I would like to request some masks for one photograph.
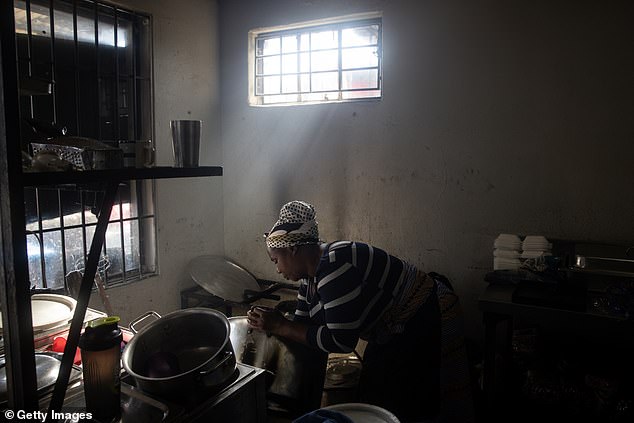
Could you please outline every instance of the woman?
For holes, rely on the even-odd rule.
[[[469,421],[473,417],[459,303],[447,279],[439,275],[423,273],[410,264],[379,249],[360,242],[340,241],[328,244],[320,244],[314,206],[300,201],[293,201],[282,206],[278,220],[266,237],[267,251],[278,272],[288,279],[300,282],[297,309],[292,322],[277,312],[253,308],[246,314],[251,327],[299,342],[327,352],[352,352],[360,338],[368,342],[363,357],[363,369],[360,380],[360,400],[390,410],[402,421]]]

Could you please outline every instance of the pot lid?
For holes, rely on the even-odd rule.
[[[31,298],[32,317],[33,329],[34,332],[42,331],[62,326],[72,319],[76,305],[76,300],[70,297],[56,294],[33,294]],[[2,320],[0,315],[0,332],[2,329]]]
[[[206,255],[197,257],[191,260],[188,267],[190,275],[195,282],[209,293],[225,300],[236,302],[244,302],[244,291],[249,290],[257,292],[261,290],[257,280],[245,269],[221,256]]]

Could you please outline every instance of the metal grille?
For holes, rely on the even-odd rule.
[[[295,29],[259,33],[255,38],[254,81],[254,96],[258,104],[293,103],[354,100],[381,97],[382,46],[381,41],[382,25],[380,17],[316,26],[308,26]]]
[[[31,143],[44,141],[62,127],[66,127],[69,135],[88,137],[115,146],[122,142],[153,139],[151,20],[148,16],[105,3],[81,0],[28,0],[14,2],[16,28],[17,62],[20,80],[21,145],[26,152]],[[97,219],[96,212],[102,193],[92,186],[66,189],[26,188],[25,193],[27,232],[27,248],[31,286],[62,289],[67,272],[83,269]],[[110,263],[101,274],[108,285],[141,278],[156,271],[154,203],[154,183],[150,181],[130,181],[120,185],[117,200],[112,212],[103,250],[104,261]]]

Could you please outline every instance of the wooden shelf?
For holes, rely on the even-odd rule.
[[[23,172],[23,184],[25,187],[50,185],[79,184],[128,180],[156,179],[198,177],[211,176],[221,176],[223,173],[223,168],[218,166],[203,166],[192,168],[157,167],[149,168],[127,168],[100,170],[61,172]]]

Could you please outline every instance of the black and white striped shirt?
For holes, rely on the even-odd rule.
[[[368,331],[391,306],[403,291],[408,280],[408,275],[414,268],[402,260],[390,255],[382,250],[363,243],[347,241],[338,241],[329,245],[322,256],[314,280],[302,280],[298,294],[298,303],[294,320],[311,323],[306,337],[309,344],[327,352],[349,352],[353,350],[361,334]]]

